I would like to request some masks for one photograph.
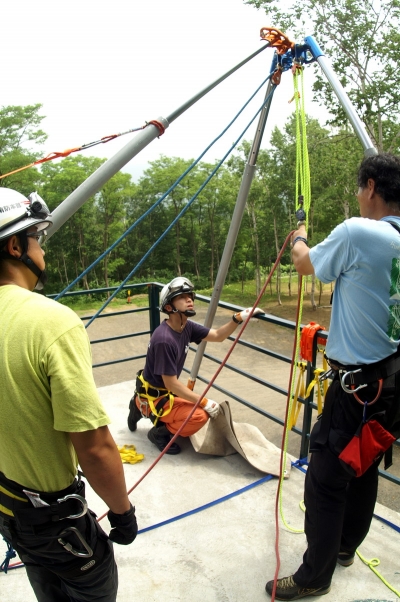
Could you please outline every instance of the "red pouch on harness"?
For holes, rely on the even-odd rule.
[[[379,457],[385,453],[396,439],[387,431],[376,420],[372,419],[367,422],[361,424],[357,432],[340,454],[339,459],[346,465],[345,468],[357,477],[361,476]]]

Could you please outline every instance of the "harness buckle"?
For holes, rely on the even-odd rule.
[[[64,518],[71,519],[75,519],[79,518],[83,516],[87,513],[88,508],[88,504],[85,498],[77,494],[69,494],[62,498],[58,499],[57,498],[57,503],[61,503],[65,502],[70,499],[75,499],[81,503],[82,505],[82,509],[80,513],[72,515],[70,515]],[[72,526],[70,529],[73,530]]]
[[[93,551],[85,540],[80,532],[77,528],[73,527],[68,527],[60,533],[60,536],[58,537],[58,541],[64,548],[66,550],[76,556],[81,557],[89,558],[89,557],[93,556]],[[85,548],[86,552],[81,552],[74,548],[72,546],[69,542],[64,541],[61,536],[67,534],[67,532],[71,532],[75,534],[81,544]],[[71,497],[70,495],[65,497]]]
[[[331,368],[330,369],[324,372],[319,375],[318,379],[320,382],[325,380],[329,378],[334,374],[335,370]]]
[[[342,388],[347,394],[353,394],[360,390],[360,389],[364,388],[368,386],[368,384],[364,384],[360,385],[356,388],[349,388],[346,384],[346,379],[349,374],[350,378],[350,386],[354,386],[354,380],[353,376],[354,374],[362,372],[362,368],[360,368],[356,370],[348,371],[340,370],[339,372],[343,373],[341,376],[340,380]]]

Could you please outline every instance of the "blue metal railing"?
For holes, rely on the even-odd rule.
[[[163,284],[155,282],[137,284],[127,284],[122,288],[135,291],[147,289],[148,297],[148,306],[124,310],[113,313],[101,314],[97,318],[109,318],[119,315],[142,312],[147,312],[149,316],[149,329],[147,330],[98,339],[91,341],[92,345],[103,343],[112,342],[144,335],[151,335],[160,323],[160,313],[158,308],[159,294]],[[299,458],[307,457],[309,449],[309,439],[312,421],[312,411],[318,409],[314,401],[314,388],[306,399],[299,396],[298,400],[304,407],[301,429],[294,426],[291,431],[301,437],[300,451]],[[213,388],[223,393],[232,399],[272,421],[282,426],[285,424],[283,420],[235,393],[214,383]],[[230,370],[240,376],[288,398],[288,390],[227,362],[225,369]],[[282,362],[290,364],[293,359],[274,351],[248,341],[240,339],[238,344]],[[294,322],[266,314],[256,317],[260,320],[294,331],[297,327]],[[318,349],[316,336],[313,343],[312,362],[307,362],[306,379],[306,389],[314,377],[314,371],[316,366]],[[146,358],[147,344],[143,354],[115,359],[93,365],[93,369],[124,362],[132,361]],[[106,294],[118,287],[106,288],[76,291],[66,293],[65,297]],[[400,486],[400,478],[386,471],[380,470],[380,476]],[[220,301],[219,307],[237,312],[243,307]],[[204,358],[219,365],[221,364],[221,359],[205,352]],[[195,299],[210,304],[210,297],[197,294]],[[327,331],[321,331],[317,333],[319,339],[327,339],[328,335]],[[207,385],[210,381],[199,373],[197,379]],[[83,316],[81,320],[89,320],[92,316]],[[184,368],[185,372],[190,373],[188,369]],[[191,352],[196,348],[190,347]],[[57,295],[48,295],[52,298]],[[228,338],[233,341],[233,337]],[[397,446],[400,441],[396,441]]]

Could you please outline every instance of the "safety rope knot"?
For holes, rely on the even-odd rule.
[[[165,130],[165,128],[162,123],[156,120],[152,120],[152,121],[147,122],[147,125],[153,125],[157,127],[160,133],[159,137],[164,134]]]
[[[3,538],[7,545],[8,550],[7,548],[5,559],[1,565],[0,566],[0,572],[2,572],[7,573],[9,565],[11,559],[16,557],[16,553],[12,546],[8,541]]]

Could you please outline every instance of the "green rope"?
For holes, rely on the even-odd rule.
[[[311,189],[309,159],[307,141],[306,121],[303,68],[300,69],[301,85],[301,95],[298,89],[298,76],[300,70],[296,69],[293,79],[294,83],[294,94],[296,110],[296,178],[295,203],[296,211],[299,207],[299,195],[303,195],[303,207],[306,212],[306,229],[308,229],[308,218],[311,201]],[[304,285],[302,279],[302,284],[300,292],[299,315],[297,325],[297,347],[295,353],[295,362],[289,398],[289,406],[287,416],[291,417],[294,398],[294,390],[296,378],[297,366],[299,358],[300,328],[302,314],[304,294]],[[288,524],[284,515],[282,497],[284,473],[280,476],[279,487],[279,508],[282,521],[285,527],[290,531],[294,533],[303,533],[305,529],[295,529]],[[286,466],[288,440],[290,430],[286,429],[283,450],[284,457],[282,466]]]
[[[395,589],[394,587],[390,585],[388,581],[377,571],[375,567],[376,567],[380,564],[380,560],[377,558],[373,558],[368,560],[356,549],[356,553],[362,562],[371,569],[378,578],[383,582],[386,587],[396,594],[397,597],[400,597],[400,591]],[[305,512],[305,505],[303,499],[299,505],[301,509]]]

